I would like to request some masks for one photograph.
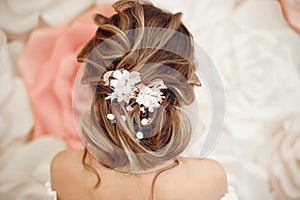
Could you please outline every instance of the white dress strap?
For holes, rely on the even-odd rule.
[[[235,191],[234,187],[230,186],[228,188],[228,192],[219,200],[238,200],[238,198],[235,192]]]
[[[57,195],[56,190],[55,192],[52,188],[51,181],[49,181],[45,183],[45,187],[49,196],[51,200],[57,200]]]

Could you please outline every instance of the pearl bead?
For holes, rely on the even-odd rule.
[[[125,121],[126,121],[126,116],[125,115],[121,115],[122,120]]]
[[[143,133],[139,131],[136,133],[136,137],[139,139],[143,139]]]
[[[110,120],[114,120],[115,118],[115,116],[113,114],[109,113],[108,115],[107,113],[107,118]]]
[[[147,125],[148,123],[148,119],[144,118],[141,120],[141,124],[143,125]]]

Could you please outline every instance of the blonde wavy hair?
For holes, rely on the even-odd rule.
[[[182,110],[182,106],[191,104],[195,99],[193,87],[201,85],[195,73],[193,41],[192,36],[181,21],[181,13],[174,14],[160,9],[147,2],[142,2],[135,0],[121,0],[112,5],[116,12],[113,16],[107,18],[99,14],[95,15],[94,20],[98,28],[94,36],[86,45],[78,55],[78,62],[86,63],[81,83],[89,86],[94,93],[90,111],[83,114],[81,122],[81,132],[85,147],[101,164],[107,167],[131,173],[150,171],[177,159],[187,147],[191,139],[191,126],[187,116]],[[138,71],[141,75],[142,82],[148,84],[157,79],[162,79],[168,88],[163,90],[165,97],[161,105],[153,114],[151,123],[145,127],[141,125],[141,118],[143,117],[138,105],[130,112],[126,111],[124,103],[113,103],[105,98],[113,91],[110,87],[104,84],[103,77],[104,72],[123,68],[129,71]],[[137,139],[134,134],[140,129],[145,129],[148,135],[142,139]],[[112,123],[107,117],[110,112],[116,117],[116,123]],[[85,162],[87,151],[85,151],[83,161],[87,169],[94,170]],[[186,37],[177,37],[175,33],[179,33]],[[122,120],[121,115],[126,115],[126,121]]]

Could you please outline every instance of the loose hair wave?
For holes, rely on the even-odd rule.
[[[84,113],[81,120],[81,132],[85,147],[101,164],[107,167],[127,172],[144,172],[159,168],[169,162],[177,159],[187,147],[191,139],[191,126],[188,118],[182,110],[182,106],[191,104],[194,100],[194,92],[193,87],[201,85],[195,73],[193,43],[192,36],[181,21],[181,13],[173,14],[158,8],[147,2],[140,2],[136,0],[121,0],[112,5],[116,12],[113,16],[107,18],[99,14],[95,15],[94,20],[98,28],[94,36],[86,45],[79,54],[77,58],[79,62],[86,63],[81,83],[89,85],[94,94],[90,110]],[[130,112],[126,111],[124,102],[114,103],[104,98],[113,91],[110,87],[104,84],[103,75],[106,71],[125,69],[129,71],[138,71],[141,75],[142,82],[148,84],[157,79],[162,79],[168,88],[163,90],[165,97],[160,106],[151,116],[152,122],[145,127],[141,125],[142,114],[138,105]],[[136,139],[135,134],[139,129],[145,129],[148,136],[141,139]],[[116,122],[112,123],[107,117],[110,112],[115,116]],[[93,170],[85,161],[87,152],[85,152],[83,161],[88,169]],[[186,36],[178,39],[176,33]],[[122,120],[121,115],[126,115],[126,121]]]

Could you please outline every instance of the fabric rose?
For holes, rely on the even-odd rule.
[[[74,126],[72,114],[72,90],[73,84],[79,65],[76,61],[76,56],[85,43],[91,39],[96,29],[92,21],[92,15],[98,12],[107,16],[114,13],[110,4],[105,4],[81,16],[73,22],[71,26],[58,28],[44,28],[33,31],[24,50],[18,60],[20,71],[27,85],[35,116],[34,137],[45,135],[53,135],[64,138],[69,148],[80,148],[81,144],[77,136]]]
[[[294,107],[298,99],[286,98],[300,92],[295,86],[300,84],[298,67],[300,64],[298,54],[286,52],[300,52],[300,39],[285,23],[280,12],[278,12],[278,3],[270,1],[263,2],[259,1],[246,1],[232,14],[231,18],[223,22],[203,35],[203,41],[213,59],[219,68],[221,75],[223,79],[227,97],[227,109],[225,127],[236,139],[245,141],[255,146],[267,139],[263,132],[265,124],[271,123],[281,119],[289,115],[296,110]],[[262,17],[266,11],[272,18]],[[250,140],[256,136],[256,140]]]
[[[268,176],[267,172],[261,167],[254,162],[248,160],[237,156],[231,155],[219,155],[218,156],[212,155],[209,157],[217,160],[221,163],[225,170],[226,171],[228,184],[229,185],[234,187],[236,192],[239,199],[247,200],[260,199],[272,199],[272,194],[270,194],[269,189],[267,182]]]
[[[275,194],[275,199],[294,199],[292,200],[300,199],[300,122],[300,115],[291,117],[283,121],[277,126],[269,130],[273,130],[270,135],[270,140],[263,144],[260,155],[259,160],[266,168],[269,174],[269,183],[271,187],[271,191]]]
[[[286,24],[277,1],[236,1],[235,8],[228,14],[221,17],[219,13],[215,16],[220,16],[213,24],[206,18],[200,20],[192,17],[185,23],[192,28],[195,39],[205,48],[218,67],[225,87],[227,109],[224,130],[227,137],[223,135],[216,147],[223,150],[217,152],[217,159],[224,165],[229,176],[229,182],[235,186],[240,199],[271,199],[268,189],[268,175],[271,170],[261,166],[255,159],[259,155],[267,150],[263,149],[258,150],[265,142],[271,139],[268,129],[273,126],[277,126],[278,121],[283,121],[289,116],[299,113],[300,92],[297,86],[300,85],[299,70],[300,62],[299,55],[295,52],[300,52],[300,37]],[[279,193],[281,185],[273,187],[274,193]],[[281,170],[278,174],[285,177],[288,173]],[[228,146],[233,148],[229,151],[224,150]],[[205,12],[209,14],[210,10],[207,6]],[[286,184],[286,190],[292,184]]]
[[[1,15],[0,22],[0,27],[4,30],[10,33],[15,34],[19,34],[27,32],[36,27],[41,23],[40,20],[49,25],[63,25],[70,22],[76,16],[89,7],[93,4],[93,0],[87,0],[83,1],[79,0],[48,0],[30,1],[8,0],[0,0],[0,11]]]
[[[45,137],[34,141],[28,141],[28,136],[34,123],[33,114],[24,81],[18,76],[15,67],[16,63],[14,62],[24,45],[19,41],[8,42],[7,36],[0,30],[0,119],[0,144],[1,148],[0,167],[0,199],[17,199],[21,200],[30,199],[45,199],[46,197],[42,182],[46,181],[49,176],[49,166],[51,161],[55,154],[65,148],[63,141]]]
[[[17,76],[17,72],[15,70],[15,63],[13,59],[19,54],[23,46],[19,41],[15,41],[9,44],[7,42],[7,36],[0,30],[0,112],[0,145],[2,149],[6,149],[12,145],[16,143],[15,140],[21,142],[25,140],[32,127],[33,123],[33,117],[28,96],[26,92],[25,85],[21,78]],[[0,159],[4,159],[4,155],[2,155]]]
[[[181,12],[185,14],[182,17],[183,21],[188,27],[188,28],[194,35],[197,41],[205,31],[209,30],[219,24],[223,20],[227,18],[235,11],[235,7],[239,1],[237,0],[231,0],[221,1],[217,0],[203,1],[197,1],[193,0],[186,3],[182,3],[182,0],[173,0],[171,4],[169,1],[155,0],[150,0],[155,5],[159,7],[166,8],[171,11],[175,13],[176,12]]]
[[[300,0],[277,0],[279,1],[281,6],[282,6],[282,10],[287,21],[292,28],[299,34],[300,34]]]
[[[237,142],[234,137],[225,130],[224,129],[222,136],[220,140],[213,151],[208,157],[216,160],[221,163],[225,170],[227,175],[227,181],[229,186],[234,186],[236,192],[239,199],[247,200],[260,199],[272,199],[272,195],[269,190],[268,179],[268,174],[264,167],[260,166],[255,159],[252,159],[248,156],[244,156],[239,155],[238,151],[255,151],[252,146],[243,144],[239,145],[236,144]]]

